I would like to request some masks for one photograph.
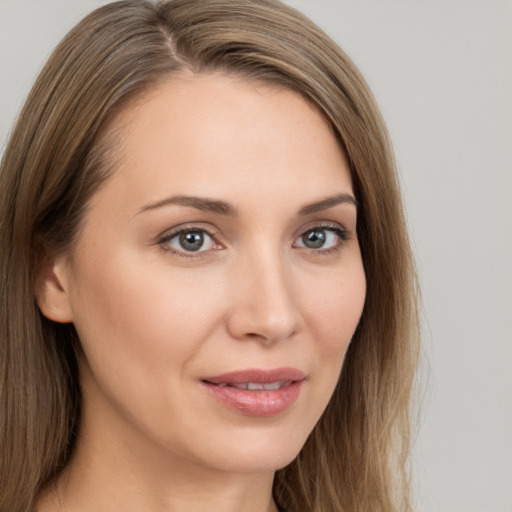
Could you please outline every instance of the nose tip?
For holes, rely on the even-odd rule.
[[[260,340],[269,343],[273,343],[290,338],[295,332],[295,324],[290,316],[272,312],[255,311],[255,309],[247,307],[242,312],[241,308],[237,308],[236,314],[231,316],[229,324],[229,332],[236,338],[242,340]]]
[[[259,272],[248,273],[236,280],[238,293],[235,294],[234,305],[228,320],[228,329],[231,335],[240,340],[256,340],[271,344],[290,338],[296,333],[299,327],[299,312],[293,292],[293,286],[283,269],[279,269],[274,266]]]

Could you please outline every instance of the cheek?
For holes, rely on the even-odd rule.
[[[75,298],[76,319],[75,323],[85,355],[81,376],[84,401],[95,414],[103,414],[117,422],[119,411],[122,418],[128,418],[127,425],[134,425],[167,446],[173,434],[192,428],[193,408],[185,415],[183,396],[187,396],[190,368],[190,364],[201,354],[218,318],[219,302],[215,294],[216,282],[203,276],[197,279],[201,287],[182,270],[170,270],[169,266],[149,264],[137,258],[114,258],[103,262],[93,274],[93,267],[82,266],[79,277],[80,291]]]
[[[215,281],[205,275],[192,279],[187,273],[161,265],[148,264],[135,257],[113,258],[95,266],[96,271],[89,265],[83,266],[77,280],[79,287],[74,299],[75,324],[85,352],[89,359],[108,369],[115,358],[117,368],[123,365],[147,371],[166,366],[169,371],[191,357],[210,332],[215,321],[219,303],[215,293],[217,287]]]
[[[343,356],[357,326],[361,316],[364,305],[366,293],[366,282],[362,262],[356,260],[350,267],[341,269],[338,273],[332,272],[330,276],[324,279],[321,286],[314,287],[314,293],[304,290],[303,294],[307,297],[303,300],[308,304],[305,315],[307,316],[306,322],[314,333],[320,350],[328,357],[339,353]]]
[[[304,303],[309,305],[305,310],[305,322],[314,341],[314,348],[315,367],[321,370],[314,376],[318,386],[319,400],[325,408],[331,396],[338,381],[348,347],[359,322],[364,306],[366,294],[366,281],[362,262],[360,258],[354,258],[352,264],[341,267],[338,272],[331,272],[329,277],[322,280],[318,279],[314,293],[304,291],[305,296]]]

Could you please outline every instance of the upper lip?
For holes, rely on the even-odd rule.
[[[229,383],[233,384],[252,383],[271,383],[281,381],[300,381],[305,378],[305,374],[296,368],[288,368],[265,369],[258,368],[235,371],[219,375],[202,378],[201,380],[215,384]]]

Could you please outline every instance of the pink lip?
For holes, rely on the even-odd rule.
[[[294,368],[279,368],[277,369],[251,369],[227,373],[222,375],[203,378],[201,382],[207,391],[226,406],[248,416],[259,416],[264,417],[273,416],[285,411],[297,400],[305,377],[304,373]],[[286,384],[277,390],[248,390],[231,387],[230,384],[256,383],[267,384],[280,381]],[[227,386],[220,386],[220,384],[227,384]]]

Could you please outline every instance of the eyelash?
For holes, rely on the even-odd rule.
[[[338,224],[330,223],[320,223],[309,228],[302,232],[297,239],[297,240],[301,238],[306,234],[311,232],[320,230],[329,231],[335,234],[338,239],[337,243],[332,247],[323,249],[314,249],[303,247],[302,248],[307,251],[309,255],[326,256],[332,255],[339,252],[350,238],[350,233]]]
[[[192,224],[181,226],[177,229],[166,233],[159,239],[157,243],[165,252],[169,252],[185,259],[197,259],[203,257],[208,250],[193,252],[195,251],[181,251],[174,248],[169,245],[169,242],[176,237],[184,233],[195,232],[205,233],[207,235],[212,239],[214,244],[220,244],[217,240],[218,236],[218,232],[196,224]]]
[[[326,256],[339,252],[347,240],[351,238],[349,232],[343,228],[339,224],[329,223],[320,223],[309,228],[302,232],[295,240],[293,246],[301,248],[311,255]],[[218,236],[218,232],[202,226],[193,224],[189,225],[181,226],[177,229],[166,233],[158,239],[157,243],[165,252],[169,252],[185,259],[197,259],[203,257],[212,250],[220,250],[218,249],[210,249],[195,251],[178,250],[170,246],[169,242],[178,236],[184,233],[195,232],[204,233],[210,237],[214,244],[221,244],[217,240]],[[308,233],[322,230],[329,231],[338,237],[338,241],[334,247],[314,249],[296,245],[296,242]]]

